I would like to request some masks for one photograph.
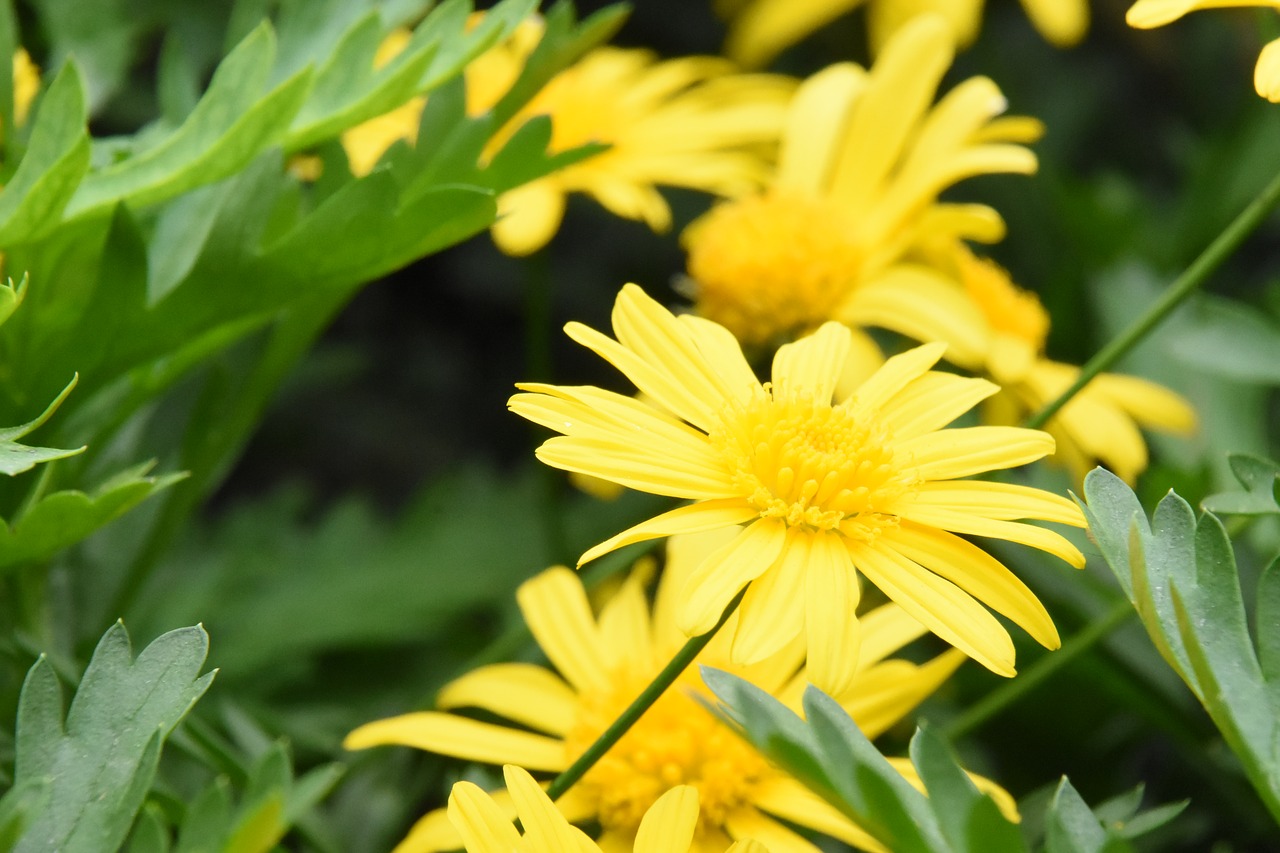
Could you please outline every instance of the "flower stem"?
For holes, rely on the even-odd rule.
[[[1148,310],[1119,335],[1100,350],[1082,368],[1074,383],[1057,398],[1026,421],[1026,427],[1041,428],[1092,379],[1113,365],[1142,340],[1195,290],[1199,288],[1224,261],[1233,254],[1249,234],[1259,226],[1280,200],[1280,173],[1263,190],[1186,269]]]
[[[1016,702],[1100,642],[1135,612],[1134,607],[1128,600],[1123,598],[1115,602],[1111,610],[1066,641],[1059,650],[1043,656],[1019,676],[1006,682],[988,694],[945,728],[946,737],[953,741],[978,728]]]
[[[587,750],[552,782],[546,794],[554,801],[559,798],[589,770],[639,719],[675,681],[711,640],[738,607],[746,590],[745,586],[730,602],[716,624],[711,630],[688,641],[654,679],[619,716],[590,746]]]

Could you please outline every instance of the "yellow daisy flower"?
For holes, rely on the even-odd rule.
[[[1177,20],[1189,12],[1203,9],[1233,7],[1262,7],[1280,10],[1280,0],[1138,0],[1129,10],[1126,16],[1127,23],[1135,28],[1148,29],[1158,27]],[[1280,103],[1280,38],[1267,44],[1261,52],[1255,68],[1254,83],[1258,94],[1274,103]]]
[[[523,835],[514,827],[507,812],[479,787],[467,781],[455,783],[449,797],[448,818],[463,839],[467,853],[573,853],[602,853],[602,849],[567,821],[527,771],[513,765],[504,765],[504,776],[514,801],[516,812],[524,829]],[[676,786],[658,799],[640,822],[633,853],[687,853],[692,850],[699,811],[697,790],[690,786]],[[767,847],[749,839],[732,843],[725,853],[767,853]]]
[[[718,0],[717,9],[730,23],[724,49],[726,55],[748,68],[764,67],[783,51],[814,32],[864,4],[864,0]],[[869,33],[873,49],[878,51],[896,31],[917,15],[929,13],[941,15],[948,23],[958,44],[966,47],[977,38],[985,0],[867,0]],[[1032,22],[1045,38],[1059,47],[1068,47],[1080,41],[1088,28],[1089,16],[1087,0],[1022,0],[1022,4]]]
[[[659,672],[687,639],[676,624],[684,582],[705,556],[733,537],[730,530],[670,539],[667,562],[651,611],[645,595],[645,570],[634,571],[595,617],[579,577],[567,568],[552,568],[522,585],[516,598],[535,638],[560,675],[534,664],[513,663],[485,666],[446,686],[436,699],[441,709],[475,707],[514,722],[520,729],[441,712],[420,712],[371,723],[349,734],[345,746],[354,749],[389,744],[406,745],[480,762],[513,762],[536,771],[560,772],[582,754]],[[776,850],[817,850],[776,818],[831,835],[866,849],[881,849],[872,838],[802,785],[774,767],[695,698],[711,698],[696,667],[691,667],[556,805],[571,822],[597,821],[604,831],[598,843],[605,850],[625,849],[643,828],[643,815],[673,786],[688,785],[697,790],[701,805],[693,850],[722,851],[731,840],[753,838]],[[953,649],[921,665],[887,657],[922,634],[923,627],[893,604],[864,615],[865,636],[852,687],[835,696],[869,737],[875,737],[906,714],[946,680],[964,658]],[[806,680],[801,644],[794,642],[748,667],[732,664],[729,651],[736,615],[700,654],[698,663],[733,671],[773,694],[799,713]],[[421,819],[395,853],[422,853],[456,848],[459,838],[438,810]],[[1006,792],[979,776],[973,779],[1012,815],[1017,814]],[[918,784],[909,762],[893,759],[908,780]],[[500,791],[495,798],[509,810],[510,796]]]
[[[513,411],[560,433],[536,451],[543,463],[694,502],[650,519],[588,550],[580,563],[647,538],[730,527],[739,535],[699,566],[684,589],[677,623],[689,637],[709,631],[734,595],[748,585],[733,643],[733,659],[742,665],[760,660],[802,635],[807,643],[810,678],[822,690],[837,695],[853,681],[857,662],[859,575],[864,576],[931,630],[997,673],[1014,675],[1014,649],[1007,631],[977,600],[1012,619],[1048,648],[1058,646],[1058,635],[1041,603],[1006,567],[954,533],[1005,539],[1041,548],[1080,567],[1084,556],[1060,534],[1016,520],[1039,519],[1084,526],[1083,515],[1072,501],[1039,490],[1001,483],[960,481],[974,474],[1026,464],[1053,452],[1054,440],[1046,432],[1008,427],[941,428],[999,389],[989,382],[930,371],[946,347],[930,344],[891,359],[848,397],[833,397],[851,345],[851,331],[838,323],[827,323],[811,336],[777,350],[770,383],[760,384],[728,329],[700,317],[672,315],[633,284],[619,293],[612,316],[617,341],[578,323],[566,325],[568,335],[615,365],[653,402],[647,404],[600,388],[528,384],[508,403]]]
[[[491,231],[497,246],[509,255],[528,255],[545,245],[559,228],[569,192],[587,193],[616,216],[647,222],[656,232],[670,228],[671,212],[657,185],[685,187],[729,198],[760,187],[769,170],[760,150],[776,144],[795,83],[781,75],[735,74],[733,64],[711,56],[660,61],[649,51],[605,47],[596,49],[555,77],[496,134],[489,147],[497,150],[516,129],[535,116],[549,115],[553,123],[548,151],[554,154],[591,143],[607,143],[609,149],[506,193],[498,199],[499,219]],[[484,53],[466,69],[468,114],[477,115],[492,107],[508,91],[542,34],[540,18],[524,22],[511,40]],[[343,139],[354,175],[366,174],[394,141],[414,138],[425,100],[420,98],[345,133]],[[408,31],[388,38],[377,60],[384,63],[404,48]]]
[[[947,361],[990,377],[1003,389],[984,403],[984,419],[992,423],[1015,424],[1053,400],[1076,380],[1080,368],[1048,359],[1043,355],[1051,319],[1035,295],[1016,286],[1006,271],[989,260],[976,258],[965,246],[957,245],[945,249],[947,274],[928,267],[903,265],[874,285],[859,291],[848,304],[847,319],[860,325],[880,326],[922,341],[947,342]],[[1196,429],[1196,413],[1184,398],[1163,386],[1134,376],[1103,374],[1088,383],[1045,427],[1057,439],[1055,458],[1065,464],[1079,481],[1099,461],[1131,484],[1148,464],[1148,452],[1139,427],[1186,435]]]
[[[938,16],[923,16],[902,29],[869,71],[852,64],[834,65],[804,82],[792,102],[772,183],[765,192],[720,204],[687,228],[681,239],[688,253],[688,285],[698,313],[727,327],[747,346],[775,344],[839,317],[850,292],[886,273],[920,240],[961,237],[989,242],[1003,237],[1003,222],[990,207],[938,203],[939,193],[968,176],[998,172],[1031,173],[1038,167],[1035,155],[1019,143],[1038,138],[1040,123],[1024,118],[995,119],[1006,108],[1002,93],[989,78],[965,80],[931,108],[935,91],[954,54],[948,28]]]

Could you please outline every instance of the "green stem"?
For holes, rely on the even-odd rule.
[[[585,775],[604,755],[639,719],[675,681],[712,639],[739,605],[746,590],[745,587],[732,599],[713,628],[707,632],[691,639],[684,645],[654,679],[586,751],[553,781],[547,792],[551,800],[556,800]]]
[[[1280,173],[1263,190],[1186,269],[1148,310],[1089,360],[1082,368],[1074,383],[1057,398],[1026,421],[1026,427],[1041,428],[1092,379],[1112,366],[1142,340],[1195,290],[1199,288],[1224,261],[1233,254],[1249,234],[1259,226],[1280,200]]]
[[[1079,633],[1067,640],[1059,650],[1043,656],[1023,673],[994,690],[945,728],[947,738],[953,741],[976,729],[1018,701],[1100,642],[1135,612],[1132,603],[1122,598],[1110,610]]]

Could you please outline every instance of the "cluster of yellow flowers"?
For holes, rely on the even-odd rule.
[[[1141,426],[1182,434],[1195,429],[1195,412],[1177,393],[1136,376],[1099,375],[1038,431],[1015,425],[1057,397],[1080,372],[1045,355],[1050,318],[1036,297],[969,246],[1002,239],[1004,220],[989,206],[941,201],[942,193],[972,175],[1035,172],[1039,121],[1004,114],[1006,101],[993,80],[974,76],[937,95],[957,48],[975,37],[981,0],[867,0],[874,64],[836,64],[799,83],[709,57],[660,62],[647,52],[601,47],[558,76],[511,123],[549,113],[555,150],[604,141],[609,150],[506,194],[493,239],[512,255],[536,251],[555,235],[569,192],[585,192],[614,213],[666,230],[672,217],[656,185],[699,188],[720,200],[685,230],[687,311],[675,314],[631,284],[617,294],[611,336],[572,322],[567,335],[616,367],[640,393],[633,396],[590,387],[523,384],[509,408],[556,433],[536,451],[543,463],[580,475],[686,502],[590,548],[580,564],[634,542],[668,539],[651,605],[648,589],[658,562],[646,557],[596,613],[576,573],[558,566],[526,582],[516,594],[521,612],[551,666],[506,662],[480,668],[444,687],[434,709],[376,721],[349,734],[349,749],[396,744],[504,767],[508,790],[490,795],[459,782],[447,807],[420,820],[397,850],[781,850],[817,850],[793,825],[870,850],[882,849],[865,831],[740,741],[696,699],[709,694],[698,673],[689,669],[554,807],[526,770],[556,774],[575,762],[690,638],[711,632],[741,594],[740,604],[698,660],[745,677],[798,711],[807,682],[832,695],[873,738],[909,713],[969,657],[1000,675],[1014,676],[1014,645],[994,610],[1051,650],[1060,642],[1050,615],[1026,584],[966,536],[1000,539],[1040,549],[1079,568],[1085,557],[1066,537],[1029,521],[1084,527],[1082,511],[1067,497],[1003,480],[968,479],[1053,456],[1077,478],[1099,461],[1132,482],[1148,464]],[[737,1],[718,4],[732,23],[725,52],[743,66],[758,66],[858,2]],[[517,37],[474,63],[467,72],[469,110],[482,113],[508,88],[540,34],[533,20]],[[421,102],[346,135],[353,170],[368,171],[392,140],[412,137]],[[1084,0],[1022,0],[1033,21],[1052,42],[1070,45],[1088,26]],[[1153,26],[1218,1],[1140,0],[1129,13],[1134,26]],[[893,655],[928,631],[954,648],[919,665]],[[1258,90],[1274,99],[1280,87],[1280,53],[1271,44],[1258,64]],[[887,331],[916,345],[885,359],[878,344]],[[890,602],[858,613],[865,580]],[[1013,800],[992,782],[974,777],[1013,816]],[[594,842],[570,824],[591,821],[602,831]],[[980,404],[981,424],[951,425]],[[772,355],[767,382],[751,366]],[[510,723],[479,720],[459,710],[475,709]]]

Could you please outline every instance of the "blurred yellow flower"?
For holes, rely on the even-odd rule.
[[[687,639],[676,624],[684,583],[703,558],[732,538],[731,531],[672,538],[652,610],[646,599],[643,567],[633,573],[595,617],[578,575],[563,567],[550,569],[522,585],[516,597],[530,630],[559,674],[537,665],[517,663],[485,666],[444,687],[436,702],[443,709],[474,707],[511,721],[520,729],[440,712],[422,712],[370,723],[347,736],[348,749],[396,743],[485,763],[515,763],[536,771],[559,772],[579,756],[660,671]],[[813,793],[774,767],[694,698],[711,698],[696,667],[690,667],[636,724],[556,805],[571,822],[598,821],[604,832],[598,843],[605,850],[626,849],[644,828],[645,816],[673,786],[688,785],[695,789],[701,806],[693,850],[722,852],[731,840],[753,838],[776,850],[811,849],[775,818],[812,828],[867,849],[880,849],[873,839]],[[893,604],[864,615],[865,636],[852,687],[835,696],[871,738],[892,725],[944,682],[964,658],[953,649],[922,665],[887,657],[923,633],[923,627]],[[793,642],[750,666],[735,666],[730,659],[731,636],[742,626],[736,614],[699,657],[698,663],[735,671],[799,712],[806,679],[802,644]],[[439,810],[421,819],[395,853],[454,849],[460,839]],[[986,780],[975,778],[1012,816],[1017,814],[1007,794]],[[894,760],[912,782],[918,782],[908,762]],[[509,795],[500,792],[497,798],[509,812]]]
[[[1051,320],[1035,295],[1016,286],[1005,270],[958,244],[941,251],[948,258],[935,264],[947,271],[921,266],[903,265],[877,283],[856,293],[847,308],[850,322],[890,329],[922,341],[947,342],[946,359],[959,366],[988,376],[1002,388],[984,403],[984,420],[1000,424],[1016,424],[1057,397],[1080,374],[1077,367],[1047,359],[1043,354]],[[1196,415],[1188,402],[1175,392],[1152,382],[1132,376],[1101,374],[1084,387],[1044,428],[1057,439],[1055,458],[1065,464],[1079,481],[1099,461],[1131,484],[1148,464],[1148,453],[1139,426],[1185,435],[1196,428]]]
[[[517,815],[524,829],[523,836],[512,824],[510,815],[488,794],[471,782],[455,782],[448,801],[448,818],[463,840],[467,853],[573,853],[601,853],[601,848],[568,822],[528,772],[514,765],[503,765],[504,777]],[[642,820],[632,850],[636,853],[686,853],[695,850],[694,837],[699,811],[697,790],[690,786],[676,786],[658,799]],[[749,839],[733,843],[724,853],[768,853],[767,847]]]
[[[864,4],[864,0],[717,0],[717,10],[730,22],[724,50],[726,55],[748,68],[763,67],[784,50],[826,25]],[[957,43],[964,47],[976,40],[985,0],[866,0],[869,36],[874,50],[878,51],[898,29],[918,15],[935,12],[945,18]],[[1061,48],[1080,42],[1089,26],[1088,0],[1022,0],[1022,5],[1036,27],[1046,39]]]
[[[558,153],[592,143],[608,144],[606,150],[506,193],[498,199],[499,219],[491,231],[499,248],[511,255],[526,255],[544,246],[558,230],[569,192],[587,193],[616,216],[644,221],[658,232],[670,227],[671,211],[656,186],[685,187],[728,198],[759,188],[768,174],[767,154],[777,142],[795,81],[778,75],[735,74],[733,64],[711,56],[661,61],[649,51],[605,47],[596,49],[556,76],[496,134],[489,148],[499,147],[517,128],[533,117],[548,114],[553,122],[549,153]],[[466,68],[467,111],[474,116],[492,107],[513,83],[541,35],[541,19],[531,19],[519,28],[514,38],[484,54]],[[414,138],[425,100],[420,98],[345,133],[343,140],[354,175],[366,174],[394,141]],[[407,32],[388,40],[379,61],[388,61],[407,41]]]
[[[760,384],[728,329],[696,316],[675,317],[633,284],[619,293],[612,316],[617,341],[578,323],[566,325],[568,335],[615,365],[645,394],[650,403],[590,386],[524,385],[508,404],[514,412],[560,433],[536,451],[542,462],[644,491],[695,501],[630,528],[584,553],[581,563],[636,541],[728,527],[738,535],[699,566],[682,593],[677,624],[690,637],[710,630],[734,595],[748,585],[733,643],[733,660],[744,665],[759,661],[803,635],[811,682],[837,695],[853,681],[857,659],[859,575],[864,576],[935,633],[999,674],[1014,674],[1014,648],[1006,630],[978,600],[1020,625],[1047,648],[1060,642],[1050,617],[1029,589],[1002,564],[954,533],[1010,540],[1048,551],[1079,567],[1084,556],[1060,534],[1016,520],[1043,519],[1083,527],[1084,519],[1074,502],[1039,490],[1000,483],[960,481],[975,474],[1026,464],[1053,452],[1054,440],[1046,432],[1008,427],[942,428],[999,389],[989,382],[930,371],[945,346],[929,344],[889,360],[848,397],[834,397],[854,336],[837,322],[777,351],[770,383]]]
[[[963,237],[991,242],[1003,237],[1003,221],[986,206],[939,203],[938,194],[965,178],[988,173],[1032,173],[1038,167],[1035,155],[1021,144],[1039,137],[1040,123],[1027,118],[996,118],[1007,105],[998,87],[986,77],[969,78],[932,106],[935,92],[953,57],[948,27],[938,16],[922,16],[900,31],[869,72],[853,64],[834,65],[804,82],[790,106],[776,173],[765,192],[720,204],[688,227],[681,239],[688,253],[688,287],[697,313],[726,326],[747,346],[775,345],[841,316],[850,293],[890,271],[918,241]]]
[[[1127,23],[1136,28],[1147,29],[1161,26],[1174,21],[1192,11],[1214,8],[1235,7],[1262,7],[1280,10],[1280,0],[1138,0],[1129,10],[1126,16]],[[1258,94],[1274,103],[1280,103],[1280,39],[1275,39],[1263,47],[1255,68],[1254,83]]]
[[[24,48],[19,47],[14,53],[12,70],[13,78],[14,118],[15,125],[20,126],[26,123],[30,108],[40,88],[40,70]]]

